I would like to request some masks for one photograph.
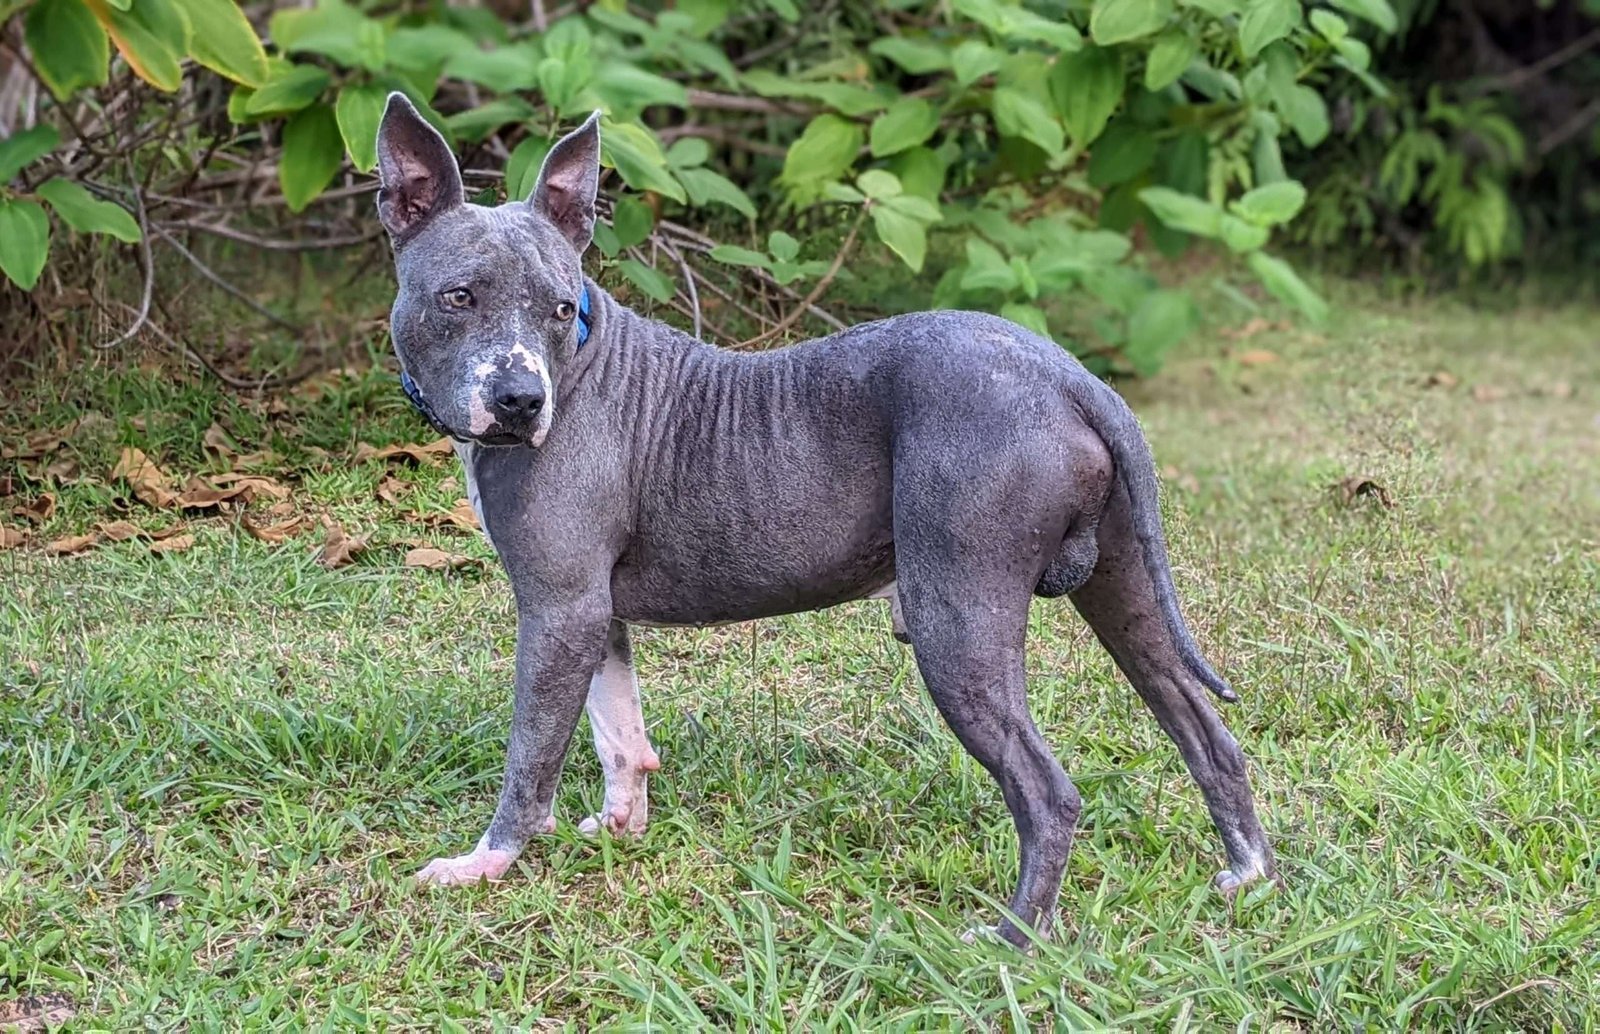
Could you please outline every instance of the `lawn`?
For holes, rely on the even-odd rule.
[[[558,801],[559,826],[497,887],[418,892],[410,876],[431,857],[470,849],[494,808],[510,705],[513,604],[482,540],[410,515],[444,513],[461,493],[454,466],[354,459],[357,444],[427,440],[382,368],[331,377],[280,398],[241,398],[154,361],[74,355],[0,414],[0,444],[94,415],[37,461],[0,461],[6,511],[38,496],[23,475],[55,462],[67,484],[29,543],[0,554],[0,1017],[17,996],[58,994],[81,1029],[299,1027],[931,1028],[1600,1030],[1600,310],[1478,311],[1444,299],[1402,306],[1349,286],[1322,333],[1239,319],[1201,335],[1155,380],[1125,387],[1157,450],[1178,586],[1197,636],[1244,698],[1225,715],[1245,749],[1285,883],[1226,901],[1209,886],[1224,856],[1176,753],[1065,600],[1035,605],[1029,645],[1034,713],[1084,794],[1084,813],[1054,939],[1030,956],[958,939],[1011,891],[1016,841],[997,790],[937,718],[880,602],[717,630],[640,630],[635,637],[647,722],[664,767],[652,781],[652,824],[642,840],[584,839],[575,823],[600,803],[601,775],[581,726]],[[213,421],[290,493],[285,510],[325,517],[368,544],[350,566],[319,564],[320,529],[273,544],[249,535],[238,513],[153,511],[109,475],[124,446],[137,446],[174,479],[243,464],[201,444]],[[154,530],[182,520],[195,541],[156,555],[138,538],[53,557],[39,546],[116,519]],[[472,561],[447,572],[403,566],[418,542]]]

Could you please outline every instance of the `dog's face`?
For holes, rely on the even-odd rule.
[[[600,154],[598,113],[554,146],[546,159],[530,199],[491,208],[465,203],[458,166],[445,141],[400,93],[391,94],[379,132],[379,215],[392,240],[399,288],[391,315],[391,332],[398,357],[437,420],[454,436],[492,445],[542,445],[554,419],[559,372],[577,351],[578,307],[582,287],[581,256],[592,236]]]

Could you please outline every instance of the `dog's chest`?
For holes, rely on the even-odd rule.
[[[485,537],[493,548],[493,541],[488,532],[482,502],[482,498],[475,467],[476,454],[479,447],[473,443],[454,440],[453,447],[462,465],[467,497]]]

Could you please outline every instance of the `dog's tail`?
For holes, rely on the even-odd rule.
[[[1135,416],[1120,395],[1097,378],[1086,374],[1079,382],[1085,386],[1074,394],[1089,424],[1109,449],[1117,477],[1121,479],[1129,497],[1131,522],[1157,602],[1179,656],[1195,677],[1220,699],[1231,702],[1239,700],[1237,694],[1201,654],[1182,617],[1173,581],[1159,512],[1157,477],[1153,458]]]

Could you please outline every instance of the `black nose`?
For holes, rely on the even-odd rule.
[[[499,380],[492,388],[493,407],[497,417],[506,422],[520,422],[529,420],[536,416],[545,404],[546,398],[542,381],[536,377],[518,377]]]

